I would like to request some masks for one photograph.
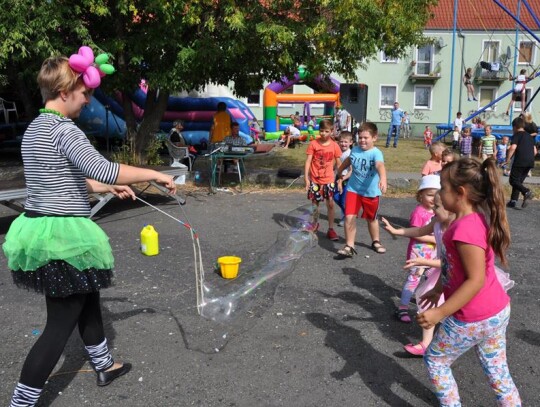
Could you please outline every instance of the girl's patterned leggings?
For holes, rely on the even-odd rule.
[[[455,360],[469,349],[474,347],[492,388],[496,394],[498,406],[521,407],[521,400],[517,389],[510,374],[506,357],[506,328],[508,324],[510,313],[510,305],[494,316],[480,322],[468,323],[459,321],[452,316],[445,319],[440,327],[426,352],[424,359],[427,366],[430,378],[435,388],[435,393],[439,400],[441,406],[456,407],[461,406],[457,385],[450,367]]]

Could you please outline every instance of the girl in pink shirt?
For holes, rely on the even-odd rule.
[[[446,209],[455,214],[456,218],[443,235],[442,272],[436,287],[422,297],[421,305],[436,305],[442,292],[446,300],[441,306],[436,306],[418,314],[417,320],[423,329],[428,329],[443,321],[424,357],[432,383],[441,406],[461,406],[457,385],[450,366],[459,356],[474,347],[500,406],[521,406],[521,398],[510,374],[506,358],[506,330],[510,314],[510,300],[497,277],[494,264],[495,256],[499,257],[502,264],[506,265],[506,251],[510,242],[510,232],[507,219],[503,192],[495,160],[490,158],[482,163],[470,158],[463,158],[444,166],[441,175],[441,200]],[[489,214],[489,221],[485,218],[484,213]]]

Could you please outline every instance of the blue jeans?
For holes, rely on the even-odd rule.
[[[391,124],[389,128],[386,143],[386,147],[389,147],[393,131],[395,128],[395,135],[393,147],[397,147],[400,130],[400,125],[393,125]]]

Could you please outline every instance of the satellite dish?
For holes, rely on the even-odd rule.
[[[506,51],[506,59],[509,60],[510,60],[512,56],[511,54],[511,50],[510,46],[507,46]]]
[[[439,48],[442,48],[446,46],[445,42],[444,44],[444,39],[441,37],[439,37],[437,41],[437,44]]]

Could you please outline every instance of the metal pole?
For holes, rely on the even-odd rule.
[[[458,35],[459,38],[462,38],[462,43],[461,62],[461,66],[460,75],[464,75],[464,57],[465,41],[465,37],[462,32],[463,31],[459,30]],[[462,103],[462,94],[463,84],[462,82],[459,88],[459,98],[458,111],[461,111]]]
[[[526,25],[522,22],[515,16],[498,0],[493,0],[496,4],[512,18],[517,23],[526,31],[538,42],[540,42],[540,37],[539,37]],[[518,4],[518,8],[521,1],[522,0],[520,0]]]
[[[538,27],[540,28],[540,21],[534,13],[527,0],[522,0],[525,6]]]
[[[518,51],[519,27],[517,23],[516,22],[515,36],[515,40],[514,42],[515,46],[514,55],[513,72],[512,77],[515,78],[516,76],[517,71],[518,55]],[[509,121],[511,123],[512,123],[514,107],[513,103],[510,110]],[[518,0],[517,9],[517,16],[519,19],[520,13],[521,0]],[[514,86],[512,82],[512,90]],[[525,90],[525,96],[526,94],[526,88]],[[524,101],[519,102],[522,104],[523,102]],[[522,93],[522,98],[523,96],[523,91]],[[525,86],[525,84],[522,85]]]
[[[454,0],[454,13],[453,26],[452,49],[451,63],[450,84],[449,100],[448,115],[448,123],[450,126],[451,120],[453,96],[453,90],[454,68],[455,51],[456,35],[457,18],[458,6],[458,0]]]

